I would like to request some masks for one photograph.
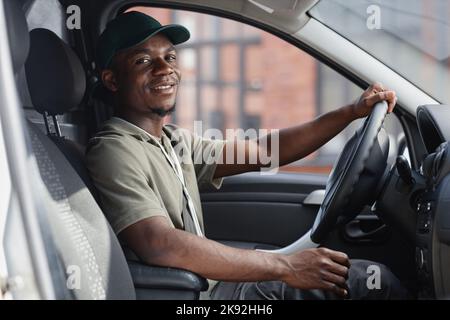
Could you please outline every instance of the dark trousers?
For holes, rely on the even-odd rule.
[[[349,299],[361,300],[376,299],[374,300],[389,299],[408,299],[408,295],[407,291],[402,285],[396,276],[385,266],[381,264],[365,260],[351,260],[351,265],[349,272],[347,283],[349,294]],[[211,299],[216,300],[313,300],[340,299],[333,293],[320,290],[303,290],[290,287],[280,281],[265,281],[263,282],[249,282],[243,283],[223,282],[219,282],[211,292]],[[378,282],[373,278],[374,272],[374,268],[369,266],[374,266],[379,271],[379,280]]]

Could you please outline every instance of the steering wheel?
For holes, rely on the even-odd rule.
[[[297,251],[318,246],[337,225],[341,225],[355,218],[365,205],[372,204],[376,199],[381,188],[384,174],[388,168],[389,138],[382,126],[388,109],[388,104],[384,101],[375,105],[370,115],[347,143],[335,163],[327,183],[324,198],[311,230],[293,244],[281,249],[270,251],[286,254],[290,254]]]
[[[346,144],[335,164],[326,186],[325,196],[311,231],[311,240],[317,243],[321,242],[337,224],[343,224],[355,218],[365,205],[373,203],[378,195],[377,188],[387,166],[387,160],[389,149],[389,140],[388,136],[382,127],[388,108],[387,103],[383,102],[376,105],[361,127]]]

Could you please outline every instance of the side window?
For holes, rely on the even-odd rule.
[[[191,31],[191,39],[178,47],[179,63],[182,74],[182,79],[175,113],[171,117],[170,122],[194,131],[194,121],[201,121],[203,130],[213,128],[221,130],[225,136],[225,129],[279,129],[300,124],[311,120],[319,115],[354,101],[362,93],[361,89],[328,67],[294,46],[267,32],[239,22],[215,16],[193,12],[145,7],[134,7],[128,11],[141,11],[154,17],[163,24],[176,23],[186,26]],[[345,143],[351,136],[361,121],[356,121],[316,152],[301,160],[281,168],[280,171],[317,173],[328,174]],[[398,131],[399,124],[395,123],[388,126]]]

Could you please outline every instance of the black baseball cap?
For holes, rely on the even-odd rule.
[[[163,25],[155,19],[143,13],[135,11],[131,11],[118,16],[107,24],[106,28],[100,36],[97,47],[97,65],[100,70],[108,68],[115,54],[120,51],[140,44],[156,34],[164,34],[174,45],[182,43],[186,41],[190,38],[190,33],[186,28],[180,25],[176,24]]]

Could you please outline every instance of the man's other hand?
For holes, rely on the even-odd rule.
[[[289,272],[287,277],[282,280],[292,287],[308,290],[313,289],[320,289],[333,292],[339,296],[344,297],[348,296],[346,281],[350,264],[348,256],[344,253],[324,248],[316,248],[304,250],[286,257],[289,268]]]

